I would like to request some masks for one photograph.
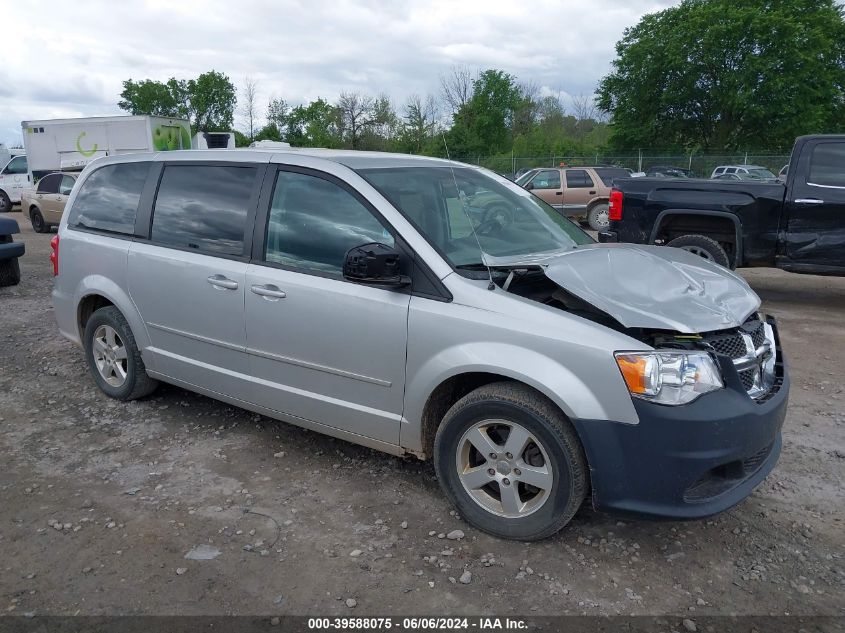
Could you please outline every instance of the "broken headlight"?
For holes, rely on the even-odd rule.
[[[616,352],[615,358],[627,386],[632,396],[664,405],[679,405],[691,402],[703,394],[719,389],[724,386],[718,367],[711,355],[705,352],[670,350],[662,351],[658,350],[653,352]]]

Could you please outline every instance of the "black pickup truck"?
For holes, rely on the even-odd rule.
[[[845,135],[812,135],[799,137],[794,145],[785,182],[776,181],[632,178],[616,180],[610,198],[608,228],[599,233],[599,241],[665,245],[683,248],[730,268],[748,266],[776,267],[799,273],[845,275]]]

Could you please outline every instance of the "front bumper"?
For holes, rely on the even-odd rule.
[[[781,431],[788,403],[789,377],[779,344],[775,386],[765,399],[756,401],[748,396],[735,373],[726,375],[726,388],[700,397],[688,405],[665,406],[634,399],[640,423],[633,425],[597,420],[573,420],[586,452],[590,467],[594,507],[619,513],[658,518],[685,519],[701,518],[721,512],[742,501],[774,468],[781,450]]]

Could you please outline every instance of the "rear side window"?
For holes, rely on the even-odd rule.
[[[59,183],[61,182],[62,176],[58,174],[52,174],[44,177],[38,182],[37,189],[37,193],[45,194],[58,193]]]
[[[813,150],[811,158],[808,180],[810,184],[838,187],[845,187],[845,143],[839,142],[819,143]]]
[[[566,171],[566,182],[567,188],[586,188],[593,187],[594,183],[588,173],[584,170],[575,170],[571,169]]]
[[[244,248],[244,238],[249,204],[254,189],[258,168],[248,166],[186,165],[167,165],[164,169],[153,211],[151,240],[163,244],[218,255],[242,256]]]
[[[150,162],[134,162],[104,166],[94,171],[84,182],[75,199],[68,221],[68,225],[126,234],[133,234],[139,201],[150,166]]]

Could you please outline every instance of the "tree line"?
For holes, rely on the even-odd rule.
[[[119,107],[131,113],[189,118],[194,131],[231,131],[237,107],[246,127],[236,132],[238,146],[257,140],[287,141],[292,145],[415,153],[470,160],[508,156],[589,155],[649,148],[675,153],[751,150],[787,150],[797,134],[845,131],[845,21],[842,7],[834,0],[684,0],[677,6],[644,16],[638,24],[625,30],[610,72],[598,82],[595,94],[564,98],[543,93],[539,86],[498,69],[477,70],[459,65],[440,75],[438,87],[427,95],[411,95],[397,104],[388,95],[346,90],[335,100],[320,98],[296,105],[276,96],[261,104],[259,83],[247,77],[240,92],[225,74],[212,70],[193,79],[124,81]]]

